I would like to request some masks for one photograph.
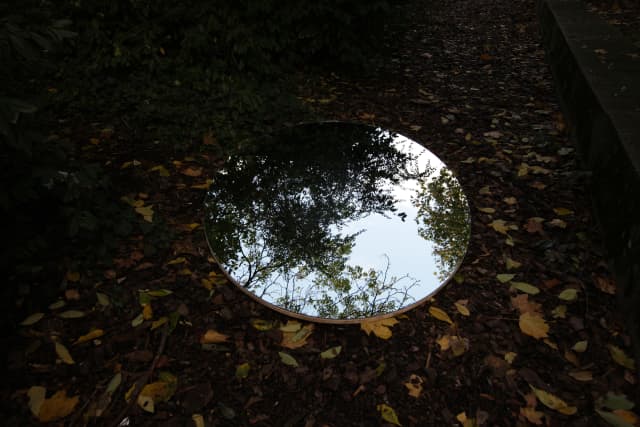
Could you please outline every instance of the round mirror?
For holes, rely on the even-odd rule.
[[[319,322],[354,323],[366,318],[397,314],[418,305],[447,283],[457,270],[467,250],[470,228],[470,218],[467,200],[458,181],[444,163],[423,146],[394,132],[359,124],[327,122],[294,126],[266,139],[256,146],[230,156],[215,176],[206,200],[206,233],[211,251],[223,270],[235,284],[252,297],[285,314]]]

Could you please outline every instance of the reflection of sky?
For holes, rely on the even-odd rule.
[[[403,180],[399,185],[392,186],[390,190],[396,201],[397,212],[387,215],[373,214],[354,222],[348,224],[341,228],[342,234],[349,234],[364,230],[357,238],[348,264],[361,266],[366,269],[384,270],[387,264],[386,254],[389,264],[389,276],[401,277],[407,275],[419,281],[419,286],[410,289],[409,293],[416,301],[435,291],[441,283],[437,276],[438,270],[432,244],[421,237],[418,232],[418,225],[415,220],[418,210],[411,202],[419,188],[418,179]],[[417,161],[410,172],[424,172],[429,166],[435,170],[429,175],[436,175],[446,165],[432,153],[420,145],[402,136],[396,136],[393,143],[397,150],[408,154]],[[407,215],[404,222],[397,214],[405,212]]]

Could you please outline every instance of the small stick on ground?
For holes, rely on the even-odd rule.
[[[162,354],[164,351],[169,331],[168,324],[164,324],[161,341],[155,356],[149,369],[135,384],[135,388],[127,405],[115,419],[115,420],[111,427],[118,427],[136,401],[143,388],[150,380]]]

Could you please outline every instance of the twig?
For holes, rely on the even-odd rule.
[[[135,384],[135,388],[127,405],[116,418],[114,424],[113,422],[112,427],[119,427],[120,424],[130,410],[133,405],[137,400],[143,388],[150,380],[162,354],[167,340],[169,329],[168,323],[166,323],[163,328],[161,341],[153,361],[149,369],[144,376],[139,379]]]

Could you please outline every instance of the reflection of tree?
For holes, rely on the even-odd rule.
[[[419,234],[425,239],[434,242],[434,253],[438,255],[437,260],[439,270],[438,275],[441,280],[445,280],[454,270],[465,254],[470,232],[470,220],[466,198],[460,185],[449,169],[442,168],[437,176],[428,181],[421,181],[417,196],[411,200],[418,209],[416,221],[419,225]]]
[[[395,135],[367,126],[334,123],[330,125],[317,124],[294,127],[260,146],[229,157],[223,171],[216,176],[206,204],[207,214],[207,236],[214,253],[235,278],[258,296],[272,295],[271,300],[296,312],[312,301],[302,295],[310,279],[317,288],[314,292],[324,292],[322,303],[314,296],[312,300],[318,311],[323,310],[341,316],[331,306],[330,298],[345,298],[338,305],[347,307],[351,313],[392,310],[404,299],[392,289],[400,280],[376,276],[376,273],[346,267],[346,260],[357,234],[341,235],[341,225],[373,213],[391,214],[395,212],[395,201],[389,188],[407,176],[407,168],[414,159],[394,147],[393,142]],[[366,289],[371,289],[370,299],[355,296]],[[350,287],[342,286],[348,281]]]

